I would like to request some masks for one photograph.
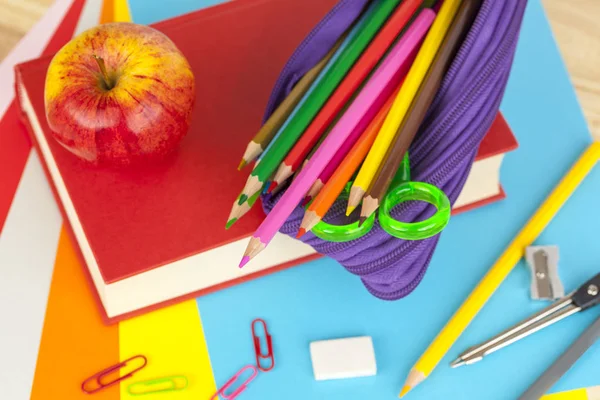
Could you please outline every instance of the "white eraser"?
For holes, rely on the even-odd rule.
[[[371,337],[367,336],[359,337],[318,341],[310,343],[310,350],[314,374],[316,380],[323,380],[338,379],[371,376],[376,375],[377,370],[374,350]]]

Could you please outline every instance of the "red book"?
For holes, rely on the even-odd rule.
[[[191,128],[176,155],[168,162],[143,171],[99,169],[81,162],[52,139],[44,113],[44,84],[50,56],[16,66],[17,86],[23,119],[44,166],[80,256],[107,322],[115,322],[155,308],[211,292],[282,269],[318,256],[311,247],[279,233],[273,243],[250,268],[239,269],[237,265],[251,235],[265,217],[258,205],[228,231],[224,229],[231,205],[246,181],[247,174],[237,172],[236,167],[253,132],[259,129],[265,106],[276,78],[296,47],[314,26],[335,4],[338,0],[237,0],[153,25],[172,39],[189,60],[196,77],[196,103]],[[497,122],[494,137],[485,139],[481,147],[481,161],[509,150],[509,138],[514,139],[508,127]]]
[[[468,176],[462,191],[455,203],[453,209],[453,215],[500,200],[506,197],[500,182],[500,170],[505,154],[517,148],[518,144],[510,128],[501,113],[499,112],[492,125],[481,143],[474,163]]]
[[[59,145],[51,136],[44,113],[44,81],[51,58],[42,58],[16,66],[17,89],[25,122],[43,162],[74,240],[78,245],[82,263],[86,267],[108,322],[114,322],[158,306],[189,298],[271,272],[316,256],[312,247],[281,234],[252,268],[238,269],[238,263],[249,236],[257,229],[264,216],[259,205],[229,230],[224,228],[232,203],[248,177],[236,170],[239,157],[243,153],[252,132],[258,130],[271,89],[284,65],[299,43],[335,4],[338,0],[238,0],[159,23],[153,26],[168,35],[189,60],[196,77],[196,103],[190,131],[175,156],[169,162],[141,171],[100,169],[85,164]]]

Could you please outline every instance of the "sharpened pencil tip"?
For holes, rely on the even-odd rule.
[[[412,389],[411,386],[407,385],[405,385],[399,395],[400,398],[404,397],[408,392]]]
[[[359,217],[358,226],[361,227],[363,225],[367,218],[368,217],[361,216]]]
[[[244,159],[243,158],[238,166],[238,171],[239,171],[244,168],[247,164],[246,160]]]
[[[270,194],[278,185],[276,181],[272,181],[270,185],[267,190],[267,193]]]
[[[248,198],[248,196],[244,194],[241,194],[238,201],[238,205],[242,205]]]
[[[233,218],[228,221],[227,222],[225,228],[228,229],[234,224],[235,224],[236,221],[237,223],[238,218]]]
[[[346,216],[350,216],[352,213],[356,208],[356,206],[348,206],[346,212]]]
[[[239,266],[239,268],[241,268],[245,266],[250,260],[250,257],[248,256],[244,256],[241,260]]]
[[[298,231],[297,236],[296,234],[296,238],[301,238],[305,233],[306,235],[306,229],[301,227]]]

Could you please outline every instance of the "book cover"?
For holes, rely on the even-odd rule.
[[[112,322],[145,312],[149,309],[207,293],[299,263],[318,256],[311,247],[284,235],[278,235],[276,242],[254,267],[240,270],[236,263],[249,237],[265,217],[260,207],[256,207],[228,231],[223,228],[232,202],[247,176],[236,171],[235,166],[252,132],[258,129],[270,90],[279,72],[300,41],[336,2],[316,2],[309,7],[301,7],[291,0],[281,1],[245,0],[214,7],[153,25],[172,39],[189,60],[196,75],[196,104],[191,128],[176,156],[167,162],[144,170],[131,169],[121,170],[96,168],[81,162],[56,143],[51,136],[44,114],[43,91],[46,72],[51,56],[17,66],[17,84],[23,113],[27,115],[26,125],[40,154],[73,237],[107,319]],[[484,148],[489,152],[501,153],[507,148],[502,140],[493,139]],[[512,137],[506,125],[498,137]],[[480,206],[503,196],[476,201]]]
[[[506,153],[515,150],[519,144],[501,112],[499,112],[479,146],[478,152],[468,177],[462,190],[453,207],[453,215],[459,214],[504,199],[506,195],[501,183],[500,177],[501,167]]]
[[[245,0],[228,3],[159,23],[153,26],[168,35],[189,60],[196,77],[196,103],[190,131],[172,159],[142,171],[135,169],[120,170],[96,168],[77,159],[60,146],[51,136],[44,114],[43,88],[50,56],[19,65],[16,70],[22,110],[29,119],[30,133],[43,159],[57,196],[107,317],[111,321],[138,313],[147,308],[193,296],[263,274],[265,270],[284,267],[317,255],[311,247],[283,235],[263,264],[252,269],[238,270],[237,257],[243,249],[245,239],[257,228],[264,215],[260,207],[256,207],[242,220],[228,231],[224,229],[230,207],[247,177],[234,168],[252,133],[258,129],[271,88],[285,63],[296,47],[314,26],[334,5],[335,1],[310,1],[310,6],[290,0],[280,1]]]

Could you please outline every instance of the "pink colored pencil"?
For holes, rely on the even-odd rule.
[[[304,206],[309,203],[312,199],[316,197],[349,153],[356,143],[365,132],[365,130],[354,130],[342,146],[335,154],[330,162],[326,166],[317,179],[310,188],[302,204]],[[402,77],[404,78],[406,74]],[[397,87],[399,88],[401,84]]]
[[[436,15],[431,9],[423,9],[408,30],[397,43],[338,122],[307,164],[284,193],[282,197],[263,221],[251,239],[240,263],[240,268],[264,249],[300,202],[334,156],[350,138],[359,136],[372,120],[391,93],[398,85],[410,67],[423,40]]]
[[[306,203],[316,196],[320,190],[329,180],[337,168],[348,154],[356,142],[365,130],[354,129],[348,138],[344,142],[340,148],[335,154],[329,163],[328,162],[324,169],[308,191],[307,196]]]

